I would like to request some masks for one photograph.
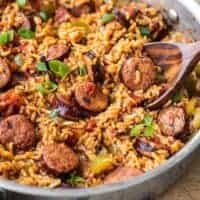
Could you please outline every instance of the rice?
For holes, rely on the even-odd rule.
[[[16,69],[18,72],[29,73],[28,77],[13,87],[16,93],[25,97],[24,105],[20,107],[19,113],[25,115],[35,125],[37,138],[37,143],[35,147],[29,151],[23,152],[19,154],[15,153],[12,144],[6,146],[0,145],[0,171],[1,175],[9,179],[14,180],[22,184],[53,188],[62,186],[63,181],[60,177],[50,173],[41,167],[42,157],[42,149],[44,145],[56,142],[65,142],[71,138],[75,138],[76,142],[73,146],[74,151],[79,155],[82,166],[80,176],[86,180],[78,186],[88,187],[103,183],[104,178],[110,169],[99,174],[95,174],[90,168],[89,164],[95,158],[102,154],[111,155],[113,162],[111,169],[121,166],[127,166],[135,168],[145,172],[157,167],[178,151],[184,146],[184,142],[179,138],[164,136],[161,132],[160,127],[156,125],[154,136],[160,141],[160,148],[146,156],[139,153],[135,147],[138,138],[130,137],[130,130],[134,125],[143,122],[145,115],[150,112],[141,105],[137,106],[130,90],[121,82],[119,77],[120,69],[128,55],[141,56],[143,46],[146,42],[151,41],[166,27],[165,23],[160,13],[153,8],[141,3],[134,4],[138,9],[142,10],[143,14],[131,21],[129,29],[124,28],[121,24],[115,21],[103,26],[101,20],[103,15],[111,10],[113,7],[112,3],[105,4],[101,1],[100,6],[96,12],[89,14],[85,14],[76,20],[80,22],[84,22],[89,27],[79,26],[73,26],[70,21],[59,24],[51,18],[45,23],[34,13],[33,21],[35,22],[35,38],[31,39],[18,39],[19,46],[12,45],[0,46],[0,55],[11,62],[18,51],[23,54],[24,64]],[[71,50],[69,56],[65,58],[65,62],[70,68],[71,74],[61,79],[56,79],[58,86],[57,92],[66,95],[70,95],[77,84],[88,80],[88,76],[80,77],[71,72],[78,70],[78,66],[85,65],[84,54],[91,51],[98,57],[100,63],[105,66],[105,80],[102,85],[102,90],[104,94],[110,95],[111,103],[105,111],[89,118],[76,121],[67,120],[59,116],[51,117],[51,100],[55,97],[55,93],[51,93],[47,95],[40,94],[37,89],[38,85],[43,83],[51,79],[50,74],[44,73],[35,75],[36,69],[36,63],[39,62],[42,55],[46,55],[49,48],[55,44],[66,44],[69,40],[71,44]],[[0,27],[2,31],[7,31],[14,27],[19,23],[20,17],[18,16],[20,12],[30,13],[32,9],[29,4],[25,6],[22,12],[16,3],[8,3],[5,8],[1,13]],[[154,99],[160,95],[162,88],[160,85],[152,85],[146,92],[142,91],[137,91],[139,95],[143,97],[147,100]],[[139,26],[148,26],[152,33],[152,37],[142,36]],[[70,8],[76,1],[59,0],[59,4]],[[92,130],[86,129],[92,119],[96,124]],[[173,32],[171,40],[183,40],[179,34],[175,37]],[[80,44],[80,41],[84,36],[87,41],[86,44]],[[141,74],[137,70],[137,83],[141,78]],[[156,119],[158,111],[155,111],[150,114]]]

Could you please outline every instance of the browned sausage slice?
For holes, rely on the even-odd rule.
[[[77,86],[75,90],[75,97],[78,104],[85,109],[90,111],[93,112],[100,112],[105,110],[108,105],[108,97],[100,91],[96,85],[92,82],[86,82]]]
[[[155,79],[156,73],[156,69],[153,63],[150,58],[146,57],[139,58],[133,57],[127,60],[122,67],[121,72],[121,76],[122,80],[127,87],[131,90],[141,90],[139,89],[145,90],[150,86],[152,85]]]
[[[138,176],[142,174],[143,173],[139,170],[134,168],[128,167],[118,167],[117,169],[112,172],[106,177],[105,176],[104,184],[109,184],[118,182],[126,180],[131,177]]]
[[[57,44],[52,46],[48,49],[47,54],[46,58],[47,60],[47,61],[60,58],[63,56],[64,56],[69,53],[70,47],[70,45],[68,44]]]
[[[0,58],[0,89],[7,85],[11,78],[11,73],[10,69],[7,64],[4,60]]]
[[[79,162],[79,158],[78,157],[73,150],[63,143],[58,144],[54,143],[55,144],[50,144],[43,147],[43,159],[48,169],[54,173],[58,174],[67,173],[74,169],[78,166]]]
[[[53,100],[52,105],[57,111],[60,116],[68,120],[72,120],[75,121],[79,119],[79,118],[83,118],[91,116],[90,115],[90,113],[79,106],[75,100],[75,98],[73,97],[67,97],[60,94],[57,94],[55,99]]]
[[[34,9],[38,11],[42,8],[41,7],[42,3],[41,4],[42,0],[29,0],[32,7]]]
[[[71,17],[72,17],[68,10],[66,10],[68,9],[62,6],[61,6],[56,10],[55,15],[54,19],[56,21],[54,22],[61,23],[65,22],[70,21]]]
[[[185,113],[183,109],[183,108],[172,106],[167,108],[166,108],[161,111],[158,116],[158,123],[163,134],[169,136],[175,136],[182,132],[184,129],[186,121],[185,117]]]
[[[80,17],[81,15],[90,13],[94,11],[95,9],[95,4],[93,0],[78,0],[74,1],[74,3],[75,4],[72,10],[72,14],[76,17]]]
[[[4,145],[8,144],[9,143],[13,143],[16,149],[19,150],[25,150],[32,147],[34,145],[35,141],[35,130],[33,126],[29,120],[23,115],[13,115],[9,117],[8,117],[0,122],[0,143]]]

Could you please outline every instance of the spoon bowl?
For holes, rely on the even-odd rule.
[[[181,43],[161,42],[157,42],[145,44],[144,49],[148,56],[153,60],[154,64],[162,68],[164,72],[165,76],[167,80],[167,88],[164,93],[159,96],[156,100],[147,104],[147,108],[151,109],[151,110],[160,108],[160,107],[166,103],[181,86],[185,79],[188,75],[194,68],[200,59],[200,40],[199,42],[191,43]]]

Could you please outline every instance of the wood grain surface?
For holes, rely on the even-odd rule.
[[[169,188],[168,192],[161,197],[160,197],[156,200],[200,200],[200,150],[195,159],[191,164],[186,174],[184,174],[180,180],[174,185],[170,188]]]

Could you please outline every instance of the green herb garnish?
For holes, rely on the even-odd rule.
[[[105,13],[107,14],[103,15],[102,20],[103,24],[106,24],[114,20],[115,16],[113,13]]]
[[[41,84],[38,85],[37,90],[40,94],[44,94],[45,95],[53,92],[57,90],[58,86],[57,84],[52,81],[48,80],[50,81],[46,81],[45,83]]]
[[[140,135],[142,132],[144,128],[144,124],[138,124],[134,126],[131,130],[131,135],[132,137],[136,137]]]
[[[45,62],[39,62],[36,67],[38,71],[44,72],[48,71],[48,70],[47,66]]]
[[[23,8],[26,4],[26,0],[16,0],[16,4],[17,3],[19,7]]]
[[[146,114],[144,118],[144,124],[147,126],[151,126],[153,122],[153,118],[148,114]]]
[[[81,177],[76,175],[77,174],[72,173],[67,180],[67,184],[68,183],[72,186],[76,186],[80,184],[83,184],[85,182],[84,178]]]
[[[80,76],[84,76],[88,73],[87,72],[86,66],[82,65],[84,66],[80,66],[79,68],[79,72]]]
[[[151,33],[148,27],[144,26],[140,26],[139,29],[142,36],[146,36],[149,37]]]
[[[154,123],[150,125],[145,127],[144,134],[145,137],[153,137],[155,130],[155,124]]]
[[[154,135],[155,129],[155,124],[152,117],[148,114],[146,114],[142,123],[138,124],[135,125],[131,130],[131,135],[132,137],[136,137],[141,135],[143,132],[143,136],[148,137],[152,137]]]
[[[177,91],[172,98],[172,102],[175,104],[181,101],[183,97],[183,95],[181,91]]]
[[[0,35],[0,45],[4,45],[14,40],[14,31],[12,30],[4,32],[3,31]]]
[[[31,30],[27,28],[23,28],[25,27],[21,28],[18,30],[18,34],[22,37],[26,39],[31,39],[35,37],[35,33]]]
[[[58,76],[63,78],[68,75],[70,71],[69,66],[62,62],[58,60],[52,60],[48,62],[50,70],[56,74]]]
[[[49,18],[49,14],[48,13],[44,11],[40,11],[38,14],[43,21],[46,22],[47,22]]]

